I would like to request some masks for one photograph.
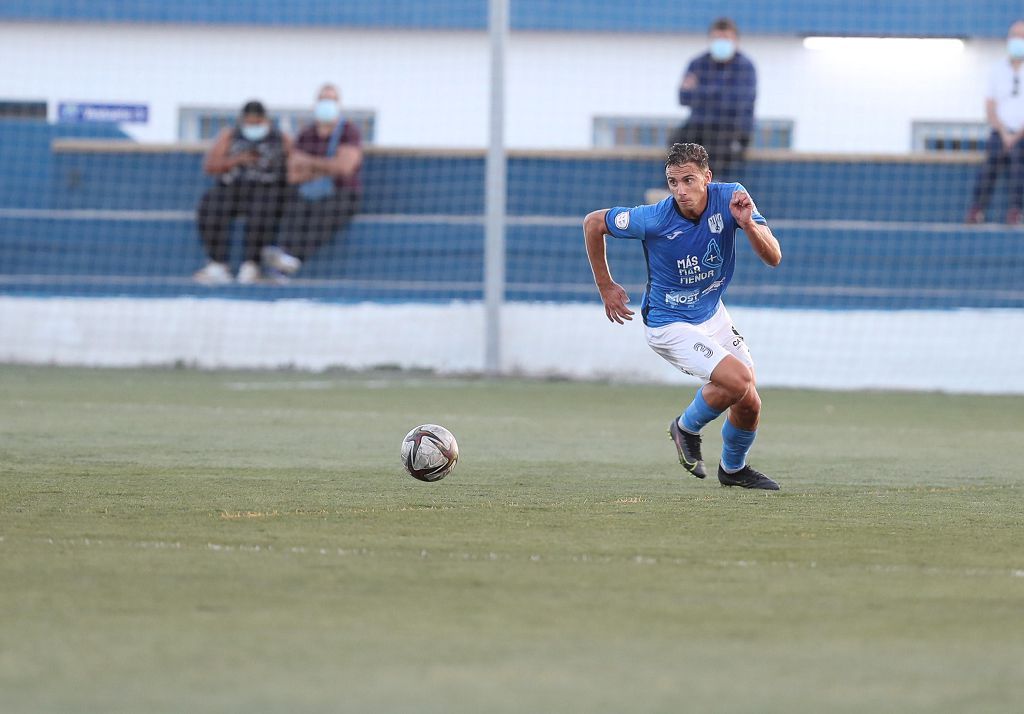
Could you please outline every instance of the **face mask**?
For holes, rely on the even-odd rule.
[[[1016,37],[1008,38],[1007,45],[1007,49],[1010,57],[1015,60],[1024,59],[1024,38]]]
[[[269,134],[270,128],[267,124],[243,124],[241,127],[241,132],[244,138],[250,141],[257,142],[265,138]]]
[[[322,99],[317,101],[314,107],[314,116],[317,121],[323,123],[333,122],[337,120],[340,115],[340,108],[338,104],[335,100],[327,99]]]
[[[732,59],[736,51],[736,44],[731,40],[723,38],[716,38],[710,42],[710,54],[715,61],[724,62]]]

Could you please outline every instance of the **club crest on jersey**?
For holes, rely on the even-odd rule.
[[[614,221],[614,226],[620,230],[626,230],[630,223],[630,216],[628,211],[623,211],[615,216]]]
[[[711,232],[717,234],[722,232],[724,225],[723,217],[721,213],[716,213],[709,217],[708,222],[708,226]]]
[[[715,240],[711,240],[701,262],[706,266],[712,268],[717,268],[721,266],[723,262],[720,248]]]

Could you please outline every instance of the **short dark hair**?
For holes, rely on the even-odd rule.
[[[241,116],[257,116],[263,118],[267,116],[266,109],[262,102],[255,100],[250,100],[243,105],[241,112]]]
[[[702,145],[693,143],[674,143],[670,148],[666,158],[665,167],[666,169],[671,166],[682,166],[688,163],[692,163],[696,165],[703,171],[709,170],[709,158],[707,150]]]
[[[709,34],[714,31],[731,31],[738,36],[739,32],[737,25],[730,17],[720,17],[711,23],[709,30]]]
[[[318,88],[317,93],[317,97],[325,91],[325,90],[330,89],[340,96],[341,92],[337,85],[331,82],[325,82]]]

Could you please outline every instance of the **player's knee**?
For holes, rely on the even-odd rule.
[[[755,386],[752,384],[743,397],[732,408],[745,423],[756,423],[759,417],[761,409],[761,401]]]
[[[756,430],[760,416],[761,403],[755,387],[751,387],[744,396],[730,407],[730,419],[737,427],[749,430]]]
[[[739,403],[746,399],[749,392],[754,391],[754,379],[752,371],[738,360],[731,359],[727,362],[723,362],[724,368],[720,370],[716,369],[712,379],[727,392],[733,404]]]

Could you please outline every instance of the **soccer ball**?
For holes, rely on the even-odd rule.
[[[433,482],[442,479],[454,469],[459,457],[459,447],[452,433],[442,426],[431,424],[424,424],[412,429],[403,439],[401,451],[401,460],[407,472],[416,479],[427,482]]]

